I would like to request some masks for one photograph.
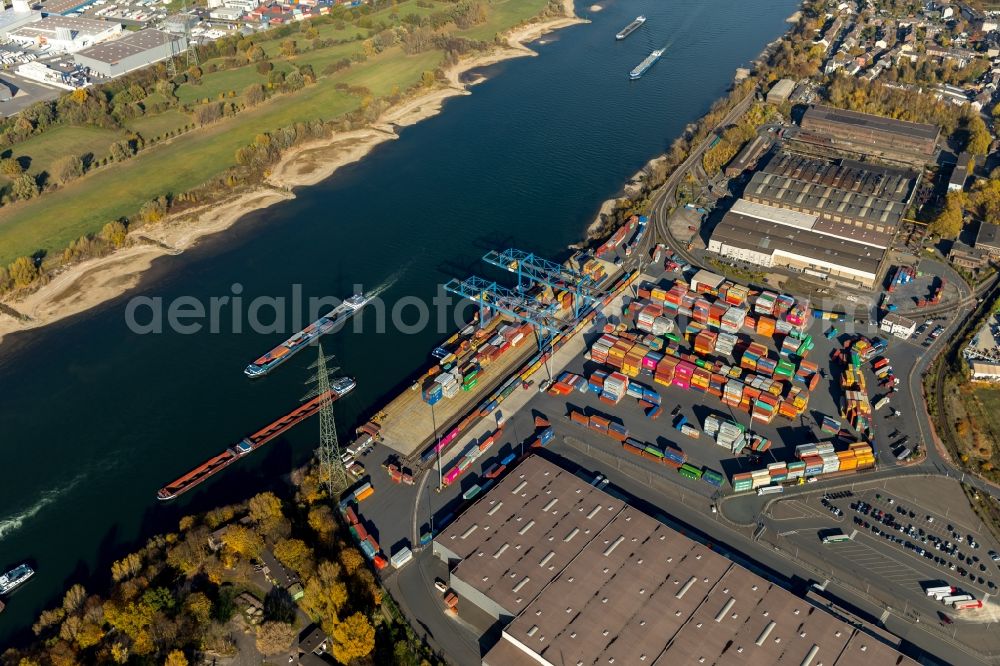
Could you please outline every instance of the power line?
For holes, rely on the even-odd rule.
[[[318,344],[318,359],[314,365],[316,369],[315,381],[317,394],[322,396],[319,413],[320,429],[320,442],[317,452],[319,463],[320,481],[326,488],[331,498],[348,486],[347,474],[342,461],[342,454],[339,443],[333,411],[334,394],[330,382],[330,374],[339,368],[328,369],[327,362],[331,357],[325,356],[322,345]]]

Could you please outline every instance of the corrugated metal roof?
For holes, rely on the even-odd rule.
[[[812,662],[835,666],[874,665],[887,663],[916,664],[874,637],[866,635],[825,610],[760,577],[632,507],[625,506],[542,458],[530,457],[514,471],[529,482],[528,497],[544,492],[560,499],[578,497],[577,508],[565,514],[552,534],[539,540],[534,557],[560,561],[555,568],[538,567],[538,559],[531,559],[530,583],[523,582],[529,573],[516,573],[513,581],[538,591],[504,630],[502,640],[482,658],[487,666],[523,666],[529,664],[669,665],[731,662],[765,666],[800,663],[813,652]],[[440,536],[446,542],[463,529],[461,521],[482,522],[491,500],[520,481],[508,477]],[[483,587],[468,574],[482,572],[482,562],[475,556],[469,567],[462,561],[452,574],[481,591]],[[571,558],[557,552],[568,530],[589,531]],[[602,508],[597,530],[586,516],[595,499]],[[514,520],[518,512],[507,510],[508,520]],[[490,592],[506,593],[496,586]]]

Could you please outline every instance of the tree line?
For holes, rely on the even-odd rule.
[[[292,495],[284,500],[272,492],[261,493],[244,502],[181,518],[176,531],[150,538],[143,547],[110,564],[110,588],[103,594],[92,593],[79,584],[71,585],[58,604],[42,612],[31,629],[37,638],[31,644],[6,650],[0,657],[3,666],[73,666],[80,664],[159,664],[186,666],[202,658],[230,658],[237,653],[236,633],[249,626],[257,650],[266,657],[289,653],[304,627],[296,617],[301,610],[331,638],[331,654],[341,664],[381,664],[405,666],[433,666],[441,662],[399,617],[383,611],[384,594],[370,566],[339,521],[330,498],[322,488],[314,465],[296,474]],[[296,603],[281,586],[261,590],[255,568],[266,548],[303,583],[303,597]],[[259,618],[246,615],[242,595],[248,592],[259,600],[264,613]]]

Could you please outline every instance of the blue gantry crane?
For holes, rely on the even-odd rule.
[[[523,291],[537,283],[544,284],[554,289],[569,291],[574,295],[573,304],[574,318],[579,318],[581,312],[589,305],[602,297],[591,277],[565,266],[519,249],[510,248],[502,251],[492,250],[482,257],[485,262],[517,275],[519,290]]]
[[[491,309],[508,315],[520,321],[528,323],[536,329],[536,336],[540,349],[543,349],[552,336],[561,333],[565,326],[558,318],[554,311],[556,305],[546,306],[526,297],[522,294],[496,283],[477,276],[471,276],[463,280],[453,279],[444,285],[445,291],[476,302],[480,307],[480,324],[486,323],[487,319],[485,311]]]

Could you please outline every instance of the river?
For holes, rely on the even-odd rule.
[[[0,348],[0,448],[4,462],[0,489],[0,567],[30,560],[39,573],[11,597],[0,619],[0,647],[10,643],[74,581],[103,587],[112,561],[142,543],[150,534],[174,528],[180,515],[256,493],[308,459],[318,437],[318,421],[309,421],[171,504],[156,502],[157,487],[292,408],[309,388],[303,385],[315,353],[307,350],[262,380],[251,382],[242,375],[243,366],[285,338],[282,334],[234,333],[228,316],[218,332],[137,334],[126,325],[126,303],[135,296],[161,297],[165,305],[182,296],[203,302],[239,291],[245,303],[258,296],[291,298],[296,284],[305,296],[348,296],[356,285],[390,285],[382,296],[390,306],[404,295],[429,300],[447,278],[487,272],[478,258],[490,248],[516,247],[555,257],[580,238],[601,204],[725,92],[735,72],[784,31],[797,0],[617,0],[598,12],[579,5],[577,13],[593,21],[548,36],[534,46],[541,57],[516,59],[490,67],[472,95],[448,100],[442,114],[403,130],[399,140],[383,144],[362,161],[299,193],[298,199],[256,213],[183,255],[160,259],[132,294],[42,330],[11,336]],[[432,325],[419,332],[374,331],[375,310],[363,314],[363,332],[343,331],[324,341],[342,369],[358,379],[358,388],[335,407],[343,436],[429,361],[428,352],[445,334]],[[654,48],[666,45],[667,53],[640,81],[628,82],[626,74]],[[614,34],[640,12],[650,21],[622,43]]]

